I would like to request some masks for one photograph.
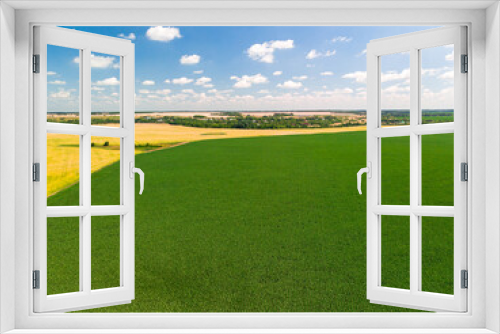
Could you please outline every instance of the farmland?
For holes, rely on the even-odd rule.
[[[266,136],[289,135],[323,133],[330,133],[346,131],[363,131],[366,127],[298,129],[272,129],[260,130],[224,129],[208,129],[160,124],[136,123],[135,130],[136,155],[154,150],[166,148],[190,142],[215,139]],[[79,137],[72,135],[48,134],[47,139],[48,162],[47,175],[48,182],[47,191],[48,196],[52,195],[79,181]],[[92,137],[92,173],[120,159],[119,141],[115,138]],[[109,126],[118,126],[118,124],[105,124]],[[107,141],[108,145],[104,146]]]
[[[136,155],[136,164],[147,173],[145,193],[136,197],[136,299],[130,304],[93,310],[97,312],[366,312],[409,311],[404,309],[370,304],[366,297],[366,200],[356,192],[356,171],[365,166],[366,134],[362,131],[316,134],[305,136],[288,135],[208,140],[198,140],[205,137],[230,138],[234,129],[217,130],[225,134],[203,135],[214,130],[194,128],[196,134],[176,126],[179,131],[171,142],[191,142],[174,148]],[[453,221],[448,218],[426,218],[422,224],[423,242],[422,258],[424,291],[451,293]],[[68,224],[71,218],[60,218],[49,226],[49,293],[76,291],[78,287],[78,274],[78,223]],[[452,152],[453,134],[427,136],[423,139],[422,164],[424,204],[452,205]],[[407,288],[409,280],[409,239],[408,218],[382,217],[382,282],[386,286]],[[92,286],[96,288],[116,285],[119,267],[117,257],[119,242],[116,217],[93,217]],[[389,138],[383,145],[382,193],[384,204],[400,204],[405,201],[409,192],[408,138]],[[92,183],[93,203],[103,203],[116,196],[112,186],[119,169],[116,162],[93,173],[99,182]],[[71,186],[48,198],[49,206],[66,204],[78,198],[78,186]],[[167,138],[149,137],[138,129],[137,141],[165,143]]]

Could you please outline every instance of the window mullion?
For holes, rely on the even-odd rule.
[[[420,217],[414,211],[420,203],[420,136],[415,133],[415,129],[419,122],[419,50],[413,47],[410,51],[410,145],[410,206],[411,210],[410,219],[410,290],[413,294],[420,290],[421,272],[420,250],[421,246],[420,223]]]
[[[82,137],[81,154],[80,158],[81,168],[81,182],[82,200],[83,206],[89,209],[88,213],[82,217],[81,222],[82,224],[80,238],[81,246],[80,250],[81,258],[81,271],[80,276],[83,281],[81,284],[84,292],[90,293],[91,289],[91,217],[90,213],[91,201],[91,134],[88,130]],[[81,65],[81,82],[80,86],[82,101],[82,124],[90,131],[91,119],[91,50],[87,48],[82,50],[83,55]]]

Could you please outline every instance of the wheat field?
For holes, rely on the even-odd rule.
[[[196,141],[226,138],[234,138],[287,135],[296,135],[358,131],[366,131],[366,126],[338,128],[290,129],[281,129],[273,130],[269,129],[257,130],[233,129],[214,129],[174,126],[167,124],[159,124],[137,123],[135,127],[136,154],[138,154]],[[47,134],[47,196],[50,196],[78,182],[79,178],[79,153],[79,135]],[[91,170],[94,172],[120,159],[120,140],[116,138],[98,137],[92,137],[91,161]],[[115,123],[108,126],[117,126]]]

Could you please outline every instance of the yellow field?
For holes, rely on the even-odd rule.
[[[232,138],[285,135],[296,135],[353,131],[365,131],[366,127],[327,128],[267,130],[256,130],[201,128],[184,127],[165,124],[159,124],[137,123],[135,127],[136,154],[144,153],[157,149],[172,147],[181,143],[186,143],[195,141],[225,138]],[[47,192],[49,196],[79,181],[79,136],[73,135],[47,134]],[[91,148],[92,173],[120,159],[120,141],[115,138],[93,137],[91,142],[95,145]],[[108,145],[104,146],[107,141]]]

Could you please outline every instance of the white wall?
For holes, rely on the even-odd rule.
[[[14,88],[15,70],[15,11],[9,6],[4,3],[0,3],[0,122],[0,254],[14,254],[15,249],[13,236],[14,230],[15,214],[14,195],[15,190],[14,175],[15,159],[14,140],[15,92]],[[9,260],[0,262],[0,307],[0,333],[14,328],[14,302],[15,298],[14,289],[14,260],[12,256],[8,256]],[[5,259],[3,255],[0,259]]]
[[[500,114],[500,7],[497,3],[487,8],[486,19],[486,67],[487,71],[486,82],[486,131],[488,140],[486,144],[486,173],[488,182],[486,184],[486,218],[486,254],[495,254],[500,259],[500,247],[498,240],[500,233],[500,176],[499,172],[500,156]],[[486,327],[496,332],[500,332],[499,316],[500,312],[500,288],[498,284],[500,276],[500,261],[493,264],[489,262],[486,268],[486,305]]]

